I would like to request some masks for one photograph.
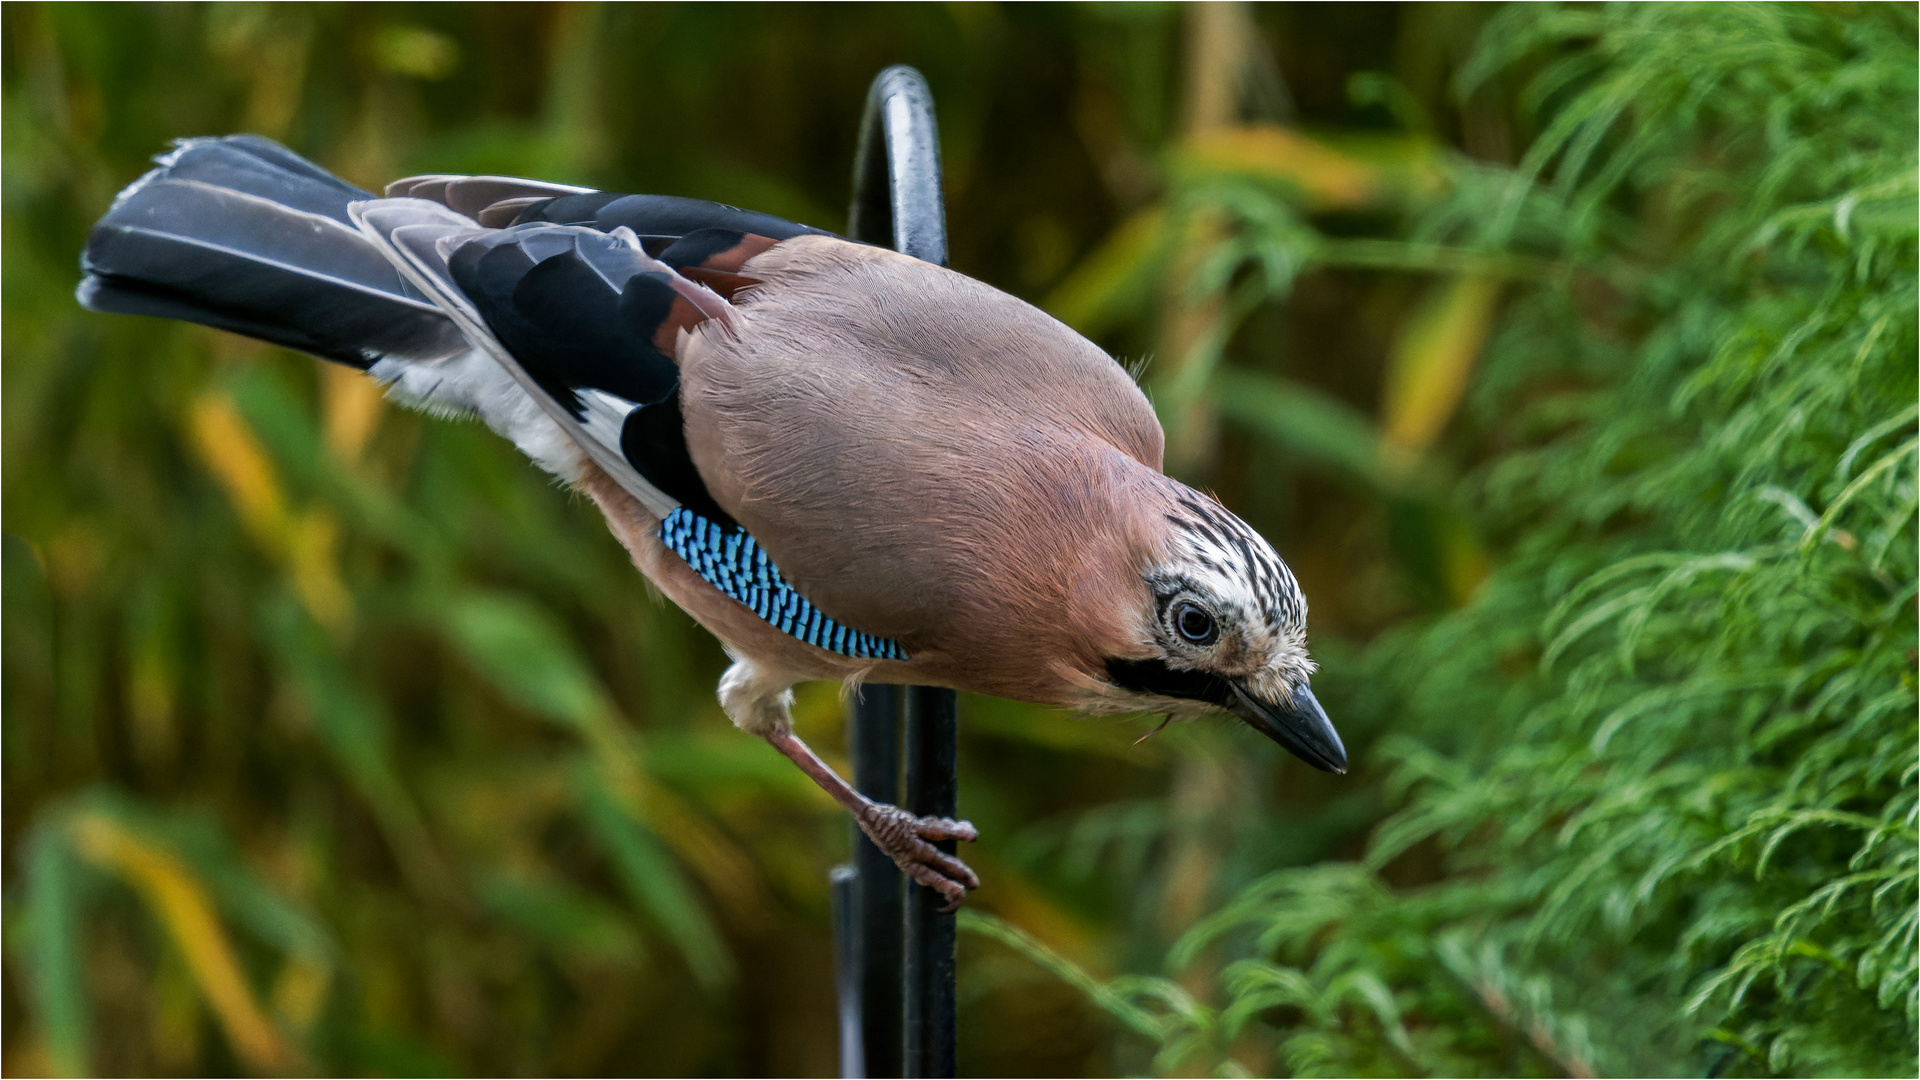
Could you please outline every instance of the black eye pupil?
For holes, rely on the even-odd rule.
[[[1196,606],[1189,604],[1182,606],[1176,614],[1176,625],[1180,634],[1192,644],[1209,644],[1215,636],[1215,622],[1208,613]]]

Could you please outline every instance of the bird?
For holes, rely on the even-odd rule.
[[[732,661],[717,689],[726,716],[797,764],[906,874],[957,907],[980,879],[937,842],[978,839],[972,824],[872,801],[848,784],[792,731],[792,686],[808,680],[941,686],[1096,714],[1233,715],[1314,767],[1344,773],[1347,751],[1312,690],[1305,596],[1275,548],[1216,499],[1163,471],[1164,433],[1146,396],[1116,359],[1038,307],[948,268],[759,212],[686,197],[620,193],[512,177],[435,174],[397,179],[376,196],[261,136],[179,139],[117,197],[87,237],[77,301],[93,311],[194,321],[362,370],[402,403],[444,416],[476,416],[553,477],[590,497],[642,575],[718,639]]]

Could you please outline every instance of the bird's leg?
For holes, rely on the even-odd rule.
[[[933,846],[940,841],[978,839],[972,824],[943,817],[918,817],[896,806],[875,802],[853,788],[792,733],[790,715],[791,687],[798,674],[736,653],[734,665],[724,674],[719,688],[722,707],[741,729],[763,737],[851,813],[865,835],[911,878],[941,893],[949,911],[960,904],[967,891],[980,885],[977,876],[961,861]]]
[[[979,887],[979,879],[962,861],[935,848],[933,843],[947,840],[976,841],[979,833],[969,822],[934,816],[918,817],[894,805],[875,802],[852,787],[789,730],[775,730],[764,737],[852,814],[864,834],[909,877],[939,892],[947,902],[944,910],[951,911],[958,907],[968,891]]]

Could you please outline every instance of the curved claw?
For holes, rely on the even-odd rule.
[[[971,842],[978,839],[978,832],[969,822],[940,817],[918,817],[896,806],[875,803],[863,808],[856,816],[861,829],[910,878],[939,892],[946,901],[943,912],[951,912],[959,907],[968,891],[979,887],[980,882],[976,874],[959,859],[936,848],[933,843],[950,840]]]

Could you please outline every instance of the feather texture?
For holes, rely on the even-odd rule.
[[[428,363],[461,354],[468,345],[453,324],[420,295],[408,289],[397,271],[359,237],[347,218],[347,204],[368,194],[337,181],[262,139],[187,140],[123,194],[91,232],[81,265],[86,274],[77,295],[83,305],[98,310],[179,318],[242,333],[364,369],[389,356]]]
[[[638,235],[651,251],[663,251],[690,235],[710,228],[755,235],[778,241],[805,235],[833,235],[821,230],[765,214],[707,201],[674,196],[593,192],[555,197],[526,205],[515,217],[513,224],[540,222],[583,226],[609,232],[624,227]]]
[[[897,642],[856,631],[824,614],[791,586],[755,539],[736,524],[724,527],[683,506],[663,520],[659,535],[665,546],[686,561],[699,575],[781,632],[828,651],[859,659],[905,660],[908,656]]]
[[[388,197],[424,198],[441,203],[466,216],[476,218],[482,210],[506,200],[538,200],[566,195],[590,193],[592,189],[510,177],[436,174],[395,180],[386,186],[385,193]]]
[[[349,212],[360,229],[406,277],[445,313],[475,347],[493,359],[518,384],[528,402],[562,433],[562,441],[555,443],[538,423],[522,422],[525,410],[515,410],[516,427],[509,434],[522,449],[555,474],[569,480],[579,479],[581,455],[593,462],[654,513],[663,517],[678,504],[640,477],[617,449],[591,434],[569,408],[555,400],[496,337],[478,310],[452,279],[447,263],[448,253],[457,252],[462,241],[492,235],[438,203],[413,199],[383,199],[353,203]],[[524,430],[530,440],[523,444],[517,432]]]
[[[678,404],[678,371],[671,354],[680,331],[730,311],[724,301],[647,255],[629,229],[603,233],[588,228],[537,224],[504,230],[451,231],[434,241],[437,261],[414,255],[437,289],[456,295],[543,399],[553,403],[591,444],[589,454],[662,517],[676,505],[688,504],[708,519],[732,527],[734,519],[714,504],[687,454]],[[603,459],[614,457],[647,491],[638,490]],[[408,227],[395,231],[404,246]]]

